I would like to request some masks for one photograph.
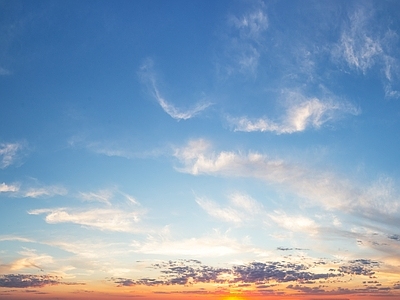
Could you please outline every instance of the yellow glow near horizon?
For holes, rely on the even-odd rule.
[[[240,296],[228,296],[221,299],[224,300],[244,300],[246,299]]]

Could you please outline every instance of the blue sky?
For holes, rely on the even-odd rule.
[[[307,1],[282,1],[0,1],[0,297],[18,297],[28,290],[34,295],[56,296],[55,286],[63,286],[65,299],[90,291],[99,295],[119,295],[130,292],[150,299],[182,293],[239,294],[250,297],[295,294],[299,297],[347,294],[349,298],[362,294],[380,297],[397,295],[400,285],[400,231],[399,154],[400,80],[400,5],[395,1]],[[261,268],[255,277],[249,275],[254,268]]]

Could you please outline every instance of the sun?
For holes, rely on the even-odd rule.
[[[246,299],[240,296],[227,296],[221,299],[224,300],[244,300]]]

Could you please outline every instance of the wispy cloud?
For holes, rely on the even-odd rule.
[[[349,114],[358,115],[361,111],[347,102],[335,100],[333,98],[329,98],[321,100],[315,97],[305,97],[302,93],[290,91],[292,92],[286,92],[284,100],[287,106],[285,114],[280,122],[273,121],[268,118],[250,119],[247,117],[240,117],[238,118],[228,117],[228,121],[234,126],[234,131],[255,132],[253,131],[269,132],[273,132],[277,134],[289,134],[303,131],[309,128],[319,128],[326,123],[345,114]]]
[[[264,212],[262,205],[248,195],[241,193],[236,192],[229,195],[230,205],[224,207],[213,201],[202,197],[196,197],[197,204],[211,216],[221,221],[230,223],[239,224],[250,221],[254,221],[254,220],[257,215],[262,215]]]
[[[35,198],[46,197],[52,197],[58,195],[63,196],[67,194],[68,190],[62,186],[58,186],[54,185],[55,186],[46,186],[42,187],[28,188],[27,190],[21,191],[23,197]]]
[[[400,63],[395,57],[397,53],[399,37],[393,30],[389,29],[391,25],[385,26],[376,26],[377,22],[374,9],[367,10],[365,7],[359,7],[349,16],[349,20],[344,24],[340,39],[332,51],[332,56],[336,59],[342,60],[353,70],[361,71],[364,75],[374,67],[380,68],[383,75],[383,84],[386,98],[398,98],[400,95],[400,91],[393,89],[400,76]]]
[[[213,104],[209,102],[200,102],[196,104],[192,108],[186,109],[181,109],[177,108],[172,104],[166,101],[160,92],[157,86],[155,74],[153,68],[153,62],[151,59],[147,59],[143,64],[140,69],[139,74],[142,80],[148,84],[150,91],[152,95],[157,101],[164,111],[173,118],[177,120],[186,120],[192,118]]]
[[[21,152],[25,147],[23,143],[0,143],[0,168],[3,169],[15,163],[21,156]]]
[[[227,28],[223,41],[224,44],[223,49],[224,58],[221,57],[218,66],[219,71],[224,76],[238,73],[256,75],[259,62],[263,49],[264,34],[268,27],[268,18],[265,9],[265,4],[260,1],[256,1],[252,7],[240,15],[231,15],[228,17]],[[223,61],[225,57],[229,58],[227,62]]]
[[[106,140],[102,139],[101,141],[97,140],[95,141],[89,140],[87,136],[83,134],[78,134],[70,137],[67,142],[69,147],[78,148],[83,148],[91,152],[92,152],[110,157],[120,157],[128,159],[139,158],[149,158],[161,156],[167,151],[161,148],[157,149],[140,151],[135,152],[131,147],[126,145],[126,140],[123,141],[119,140]]]
[[[374,65],[383,51],[380,41],[371,35],[371,32],[368,32],[368,20],[372,16],[363,9],[359,9],[352,15],[350,17],[349,23],[343,31],[340,40],[339,49],[340,47],[340,54],[350,66],[363,72],[364,73]]]
[[[109,190],[100,190],[97,192],[89,192],[85,193],[81,192],[79,194],[81,198],[85,201],[88,201],[93,202],[91,201],[100,202],[109,205],[111,205],[110,200],[112,199],[113,195],[113,193]]]
[[[44,186],[27,187],[23,184],[17,183],[12,184],[0,183],[0,193],[5,192],[11,197],[34,198],[51,197],[59,195],[62,196],[66,195],[68,192],[68,190],[62,186],[58,185]]]
[[[224,176],[247,177],[256,178],[264,181],[268,184],[293,193],[308,203],[321,206],[328,210],[337,209],[347,212],[363,214],[367,217],[380,218],[380,221],[386,222],[385,216],[395,216],[400,207],[398,199],[399,192],[391,178],[387,177],[381,177],[375,182],[369,183],[365,186],[353,182],[349,179],[330,172],[307,167],[303,164],[288,163],[281,159],[273,159],[258,153],[251,153],[245,154],[228,151],[215,152],[210,149],[212,145],[204,140],[194,140],[189,142],[187,146],[176,149],[175,154],[182,164],[182,168],[177,170],[195,175],[203,174]]]

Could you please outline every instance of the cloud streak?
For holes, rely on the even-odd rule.
[[[145,212],[139,211],[127,211],[119,209],[102,209],[80,210],[68,208],[57,208],[53,209],[38,209],[27,212],[32,215],[46,214],[45,221],[50,224],[69,223],[77,224],[85,227],[107,231],[126,232],[141,232],[145,230],[138,225],[140,218]]]
[[[187,109],[181,109],[176,107],[172,104],[166,101],[164,97],[161,94],[157,86],[156,80],[153,69],[153,60],[147,59],[141,67],[139,73],[143,81],[149,85],[150,92],[157,101],[164,111],[174,119],[179,121],[180,120],[186,120],[190,119],[194,117],[207,108],[212,104],[209,102],[200,102],[196,104],[191,108]]]

